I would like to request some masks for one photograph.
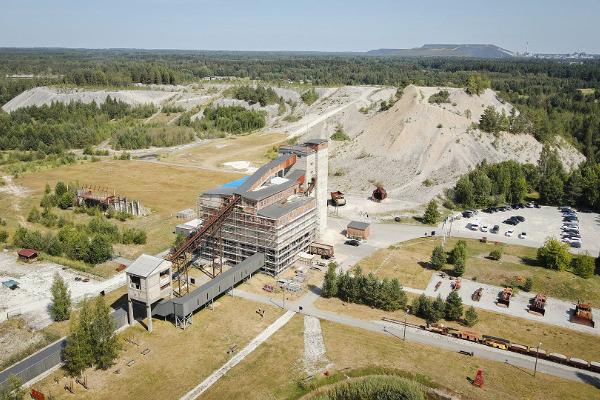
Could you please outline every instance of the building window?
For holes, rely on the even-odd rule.
[[[130,275],[130,287],[137,290],[140,290],[141,286],[141,281],[140,277],[136,276]]]

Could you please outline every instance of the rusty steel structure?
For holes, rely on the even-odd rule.
[[[222,226],[224,222],[236,206],[242,197],[234,193],[226,199],[218,211],[208,220],[204,223],[200,229],[193,234],[184,242],[178,247],[174,248],[168,256],[167,259],[172,262],[177,280],[174,290],[175,295],[182,296],[189,292],[188,281],[188,270],[192,253],[200,247],[205,240],[212,239],[216,245],[212,247],[213,251],[212,258],[212,276],[213,278],[222,272],[222,260],[223,256],[222,243]]]
[[[372,194],[372,199],[377,202],[380,202],[387,198],[387,193],[383,186],[379,185],[378,185]]]
[[[578,302],[574,311],[570,319],[570,322],[585,325],[592,327],[596,326],[594,320],[593,322],[593,317],[591,304]]]
[[[498,298],[497,305],[502,306],[509,307],[511,298],[513,293],[512,288],[504,288],[500,293]]]
[[[531,302],[529,306],[529,310],[530,312],[539,314],[543,316],[545,313],[546,297],[543,293],[538,293],[531,301]]]

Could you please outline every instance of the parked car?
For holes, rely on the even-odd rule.
[[[354,246],[356,247],[360,245],[360,241],[359,241],[355,239],[349,239],[344,242],[345,245],[349,245]]]
[[[540,209],[541,207],[539,204],[535,203],[534,206],[534,208]]]
[[[533,202],[528,202],[526,205],[527,208],[533,208],[535,206]]]
[[[525,218],[522,216],[515,216],[514,219],[519,221],[520,222],[525,222]]]
[[[495,234],[499,232],[499,227],[500,229],[499,225],[495,225],[490,229],[490,233],[491,233]]]
[[[581,242],[570,242],[570,246],[574,248],[581,248]]]
[[[462,216],[466,218],[469,218],[473,216],[474,214],[474,212],[470,210],[466,210],[462,212]]]
[[[509,225],[513,225],[513,226],[518,224],[519,222],[519,221],[512,218],[510,218],[505,220],[502,222]]]
[[[508,237],[512,237],[514,233],[514,229],[512,228],[511,228],[507,230],[505,234]]]
[[[527,233],[525,232],[521,232],[518,237],[521,239],[527,239]]]
[[[489,228],[489,226],[487,225],[482,225],[480,229],[482,233],[483,232],[488,232]]]

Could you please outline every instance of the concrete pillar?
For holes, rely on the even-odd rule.
[[[128,313],[129,325],[133,325],[135,321],[134,320],[133,309],[132,300],[130,299],[128,299]]]
[[[147,311],[147,322],[148,332],[152,332],[152,320],[151,309],[151,305],[149,304],[148,303],[146,307]]]

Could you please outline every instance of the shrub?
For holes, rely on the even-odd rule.
[[[346,133],[341,125],[338,124],[334,133],[331,137],[331,140],[338,141],[345,141],[350,140],[350,138]]]
[[[433,104],[450,103],[450,98],[449,100],[450,93],[446,90],[442,90],[430,96],[428,101]]]
[[[533,280],[531,277],[527,277],[524,284],[522,288],[525,292],[530,292],[533,286]]]
[[[356,400],[369,399],[390,400],[394,399],[405,400],[425,400],[425,395],[423,389],[418,383],[401,377],[385,375],[372,375],[365,377],[341,382],[310,398],[313,400]]]
[[[312,105],[319,97],[318,93],[316,92],[314,88],[311,88],[311,89],[302,93],[301,98],[304,103],[308,105]]]
[[[0,243],[6,243],[8,239],[9,235],[8,231],[4,230],[0,230]]]
[[[595,269],[595,259],[588,254],[580,254],[574,258],[573,263],[573,270],[575,274],[585,279],[589,278],[589,277],[593,276]]]
[[[569,267],[572,259],[572,257],[567,244],[562,243],[555,239],[550,238],[545,241],[544,246],[539,248],[537,252],[537,258],[539,263],[546,268],[562,271]]]
[[[74,193],[68,191],[59,196],[58,203],[58,207],[64,210],[69,208],[73,206],[75,203],[75,197]]]
[[[490,252],[489,257],[490,259],[495,260],[497,261],[501,259],[502,255],[502,251],[499,249],[495,249]]]

